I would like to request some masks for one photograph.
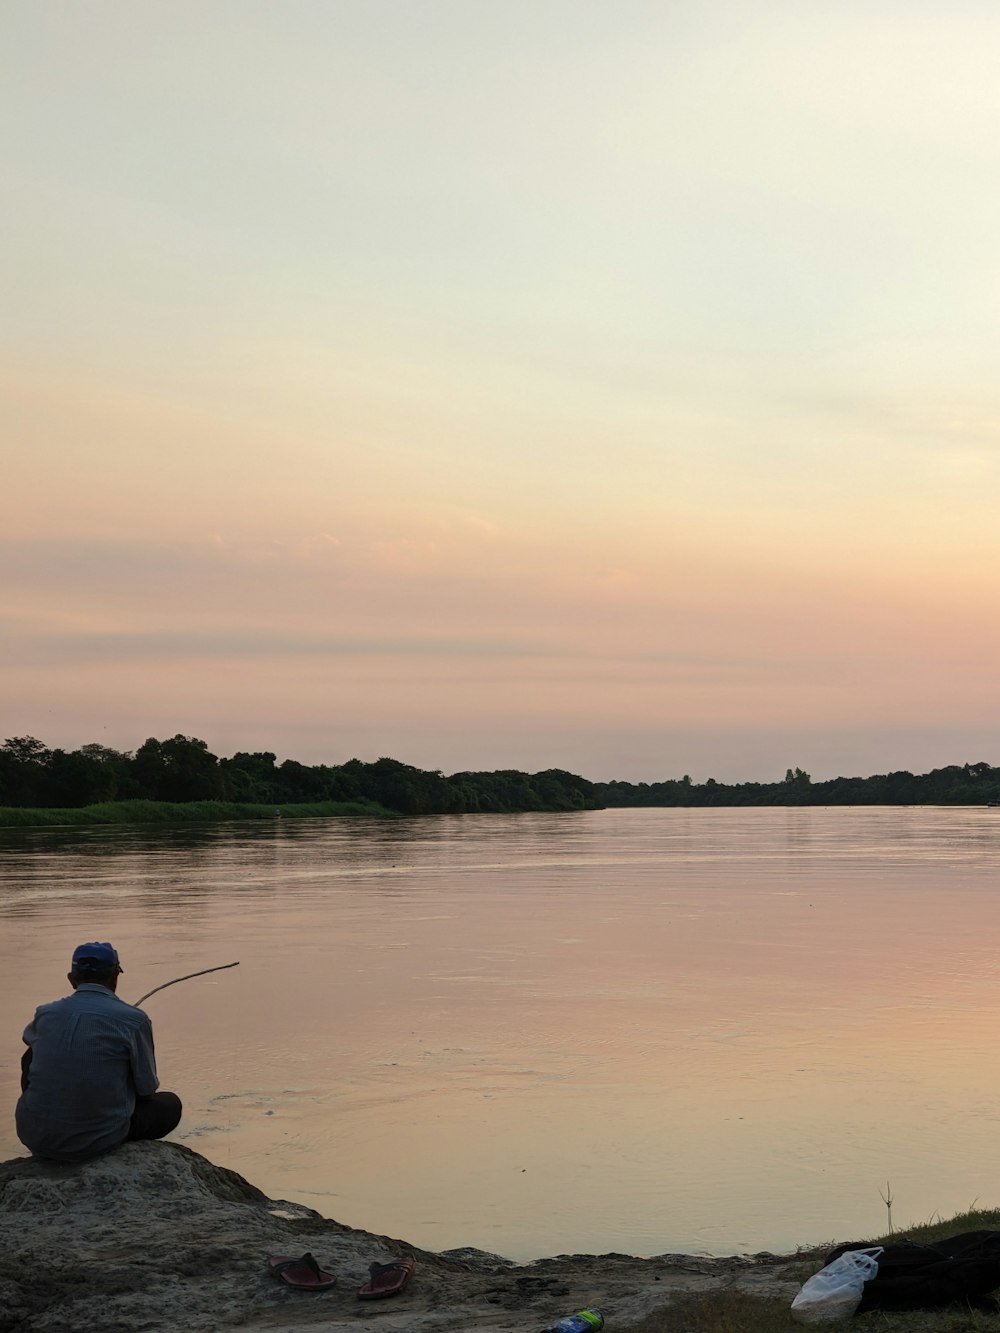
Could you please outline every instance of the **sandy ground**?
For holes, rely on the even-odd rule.
[[[726,1286],[793,1297],[802,1279],[792,1273],[793,1258],[763,1255],[710,1259],[675,1254],[642,1259],[621,1255],[561,1256],[519,1266],[475,1249],[432,1254],[397,1240],[349,1228],[296,1204],[270,1200],[241,1177],[174,1143],[130,1144],[84,1167],[56,1167],[21,1158],[0,1164],[0,1333],[139,1333],[143,1330],[241,1328],[302,1333],[314,1330],[348,1333],[373,1324],[387,1333],[442,1333],[446,1330],[481,1330],[485,1333],[535,1333],[560,1316],[589,1305],[604,1311],[609,1333],[616,1333],[670,1302],[672,1293]],[[267,1255],[300,1255],[307,1250],[338,1278],[337,1286],[323,1293],[293,1291],[266,1271]],[[386,1300],[361,1303],[356,1295],[371,1262],[413,1254],[416,1274],[403,1294]]]

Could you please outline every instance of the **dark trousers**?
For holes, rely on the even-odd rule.
[[[170,1133],[179,1123],[182,1112],[182,1104],[180,1098],[171,1091],[159,1091],[147,1098],[137,1099],[134,1113],[131,1118],[128,1140],[152,1140],[159,1139]]]

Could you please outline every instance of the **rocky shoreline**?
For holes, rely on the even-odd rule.
[[[476,1329],[488,1333],[534,1333],[557,1316],[593,1304],[605,1311],[610,1333],[623,1333],[634,1323],[670,1303],[672,1294],[732,1285],[760,1294],[794,1295],[802,1278],[791,1273],[796,1259],[766,1254],[717,1259],[671,1254],[644,1259],[615,1254],[558,1256],[522,1265],[473,1249],[431,1254],[400,1240],[350,1228],[300,1205],[270,1199],[242,1177],[175,1143],[134,1143],[84,1166],[62,1167],[19,1158],[0,1164],[0,1333],[139,1333],[146,1330],[245,1328],[300,1333],[321,1328],[328,1333],[347,1333],[373,1321],[388,1333],[439,1333]],[[310,1252],[339,1279],[335,1288],[317,1293],[291,1290],[267,1272],[266,1256]],[[372,1262],[413,1254],[417,1273],[404,1293],[384,1301],[360,1302],[356,1294]]]

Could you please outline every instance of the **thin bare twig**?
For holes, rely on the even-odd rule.
[[[894,1235],[894,1230],[892,1220],[892,1207],[893,1201],[890,1183],[887,1179],[885,1194],[880,1190],[880,1196],[885,1204],[887,1209],[888,1219],[888,1229],[889,1235]]]
[[[180,977],[162,984],[144,995],[134,1003],[137,1008],[147,999],[159,991],[179,982],[221,970],[225,970],[238,966],[240,961],[207,969]]]

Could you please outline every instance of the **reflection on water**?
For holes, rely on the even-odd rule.
[[[0,834],[0,996],[9,1031],[0,1048],[0,1097],[13,1108],[21,1027],[35,1004],[63,993],[71,948],[82,939],[112,938],[123,955],[126,1000],[183,973],[240,959],[239,968],[172,987],[149,1000],[164,1083],[186,1099],[181,1139],[276,1196],[299,1200],[343,1221],[436,1249],[472,1244],[522,1259],[562,1251],[750,1251],[875,1232],[885,1221],[879,1190],[889,1178],[901,1222],[997,1200],[990,1176],[1000,1103],[995,1042],[1000,975],[996,872],[1000,811],[913,809],[630,811],[400,820],[279,821],[176,829],[21,830]],[[20,1153],[8,1114],[0,1119],[0,1157]]]

